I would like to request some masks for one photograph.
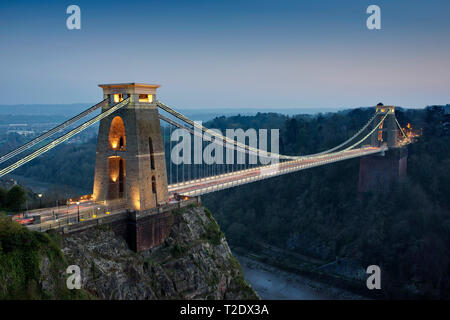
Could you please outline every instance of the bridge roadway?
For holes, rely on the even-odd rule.
[[[23,215],[26,217],[31,217],[40,216],[40,223],[28,226],[30,230],[49,229],[63,225],[77,223],[79,215],[81,221],[98,218],[107,215],[123,211],[124,210],[113,210],[102,204],[95,203],[94,201],[81,201],[79,205],[73,202],[68,205],[64,205],[56,207],[52,207],[35,210],[31,210]]]
[[[282,162],[275,164],[243,170],[196,180],[192,180],[181,183],[169,185],[169,195],[173,196],[175,193],[188,196],[196,196],[233,187],[244,184],[277,176],[313,167],[336,162],[362,156],[378,153],[387,150],[387,147],[375,148],[377,147],[366,147],[362,148],[311,157],[305,157],[294,160]]]
[[[385,147],[378,148],[374,147],[364,147],[359,149],[355,149],[317,156],[311,157],[306,156],[302,158],[254,168],[232,172],[220,175],[168,185],[168,189],[171,203],[175,201],[174,196],[176,194],[191,196],[197,196],[273,177],[310,168],[322,165],[382,152],[388,149]],[[55,227],[62,224],[76,223],[78,219],[78,205],[72,202],[70,205],[29,211],[28,217],[39,215],[41,219],[41,223],[28,226],[31,229],[45,229]],[[97,203],[93,201],[82,201],[79,206],[80,216],[81,220],[87,220],[99,218],[106,215],[123,212],[123,208],[116,210],[102,203]]]

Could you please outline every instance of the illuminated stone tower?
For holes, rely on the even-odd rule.
[[[375,126],[387,115],[386,119],[383,122],[378,129],[373,132],[371,139],[371,145],[375,147],[379,147],[383,144],[386,143],[389,148],[396,147],[397,145],[397,127],[395,117],[395,106],[384,106],[381,102],[376,106],[376,110],[378,114],[376,118],[373,122],[373,126]]]
[[[99,128],[96,158],[93,196],[96,201],[108,200],[114,202],[125,203],[127,208],[134,210],[144,210],[152,208],[160,204],[167,202],[168,198],[166,168],[163,143],[156,102],[156,91],[159,85],[130,83],[122,84],[105,84],[99,85],[103,90],[104,98],[109,99],[109,103],[103,108],[103,112],[113,105],[129,97],[130,103],[107,117],[101,120]]]
[[[390,190],[390,186],[396,181],[406,176],[407,172],[407,147],[403,147],[397,144],[397,138],[398,132],[395,114],[395,106],[385,106],[379,102],[376,108],[377,114],[376,118],[373,122],[372,129],[379,124],[382,119],[386,116],[385,120],[381,124],[379,128],[375,130],[371,137],[371,146],[376,147],[380,147],[386,145],[389,149],[385,152],[375,155],[371,155],[360,158],[360,167],[358,188],[359,192],[364,192],[376,190],[379,191],[386,191]]]

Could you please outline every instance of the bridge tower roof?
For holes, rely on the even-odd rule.
[[[392,106],[384,105],[381,103],[380,103],[376,106],[376,110],[381,113],[394,113],[395,111],[395,106]]]
[[[117,83],[115,84],[99,84],[98,86],[102,88],[105,95],[106,94],[122,93],[129,94],[156,94],[156,89],[160,87],[160,85],[156,84],[131,83]]]

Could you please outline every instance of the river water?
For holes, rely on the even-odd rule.
[[[332,287],[327,285],[295,274],[289,273],[263,263],[238,255],[234,254],[240,263],[246,280],[258,294],[262,300],[320,300],[343,299],[360,299],[363,298],[341,289]]]

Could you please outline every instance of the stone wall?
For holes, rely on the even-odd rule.
[[[161,244],[169,237],[174,219],[173,214],[173,210],[189,206],[194,204],[198,206],[201,202],[199,196],[180,202],[157,207],[143,211],[126,211],[97,219],[83,222],[61,228],[62,233],[67,234],[79,233],[91,228],[103,225],[109,225],[116,236],[122,237],[128,244],[129,248],[137,252],[145,251]]]
[[[128,221],[128,240],[130,248],[131,249],[138,252],[145,251],[161,244],[169,236],[173,221],[173,216],[172,211],[167,211],[145,216],[138,216],[130,217]]]
[[[384,155],[373,155],[362,157],[360,159],[360,165],[358,191],[361,192],[366,192],[374,190],[383,190],[388,191],[391,184],[402,177],[406,176],[407,168],[407,151],[406,147],[387,150]]]

